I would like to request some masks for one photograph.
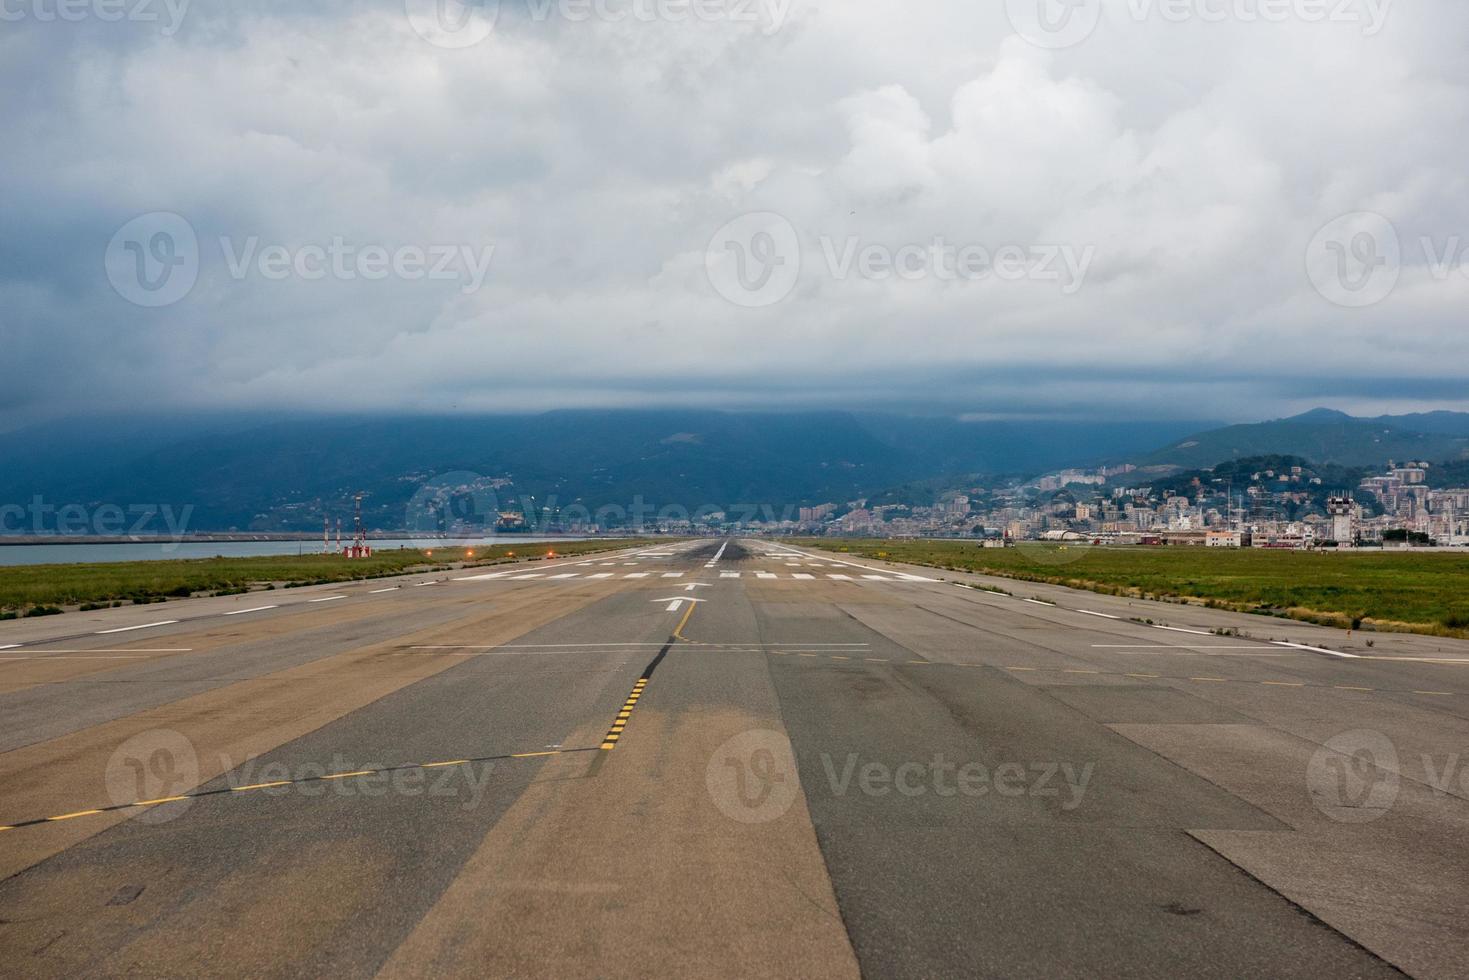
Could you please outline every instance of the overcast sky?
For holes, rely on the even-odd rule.
[[[909,4],[863,0],[523,0],[464,10],[453,0],[229,3],[86,0],[2,0],[0,125],[0,424],[100,410],[270,409],[519,411],[594,405],[920,408],[958,413],[1265,418],[1324,404],[1361,413],[1469,406],[1469,5],[1453,0],[938,0]]]

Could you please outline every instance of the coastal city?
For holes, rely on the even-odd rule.
[[[1292,462],[1288,456],[1284,462],[1262,458],[1259,469],[1232,469],[1232,477],[1166,476],[1159,479],[1131,464],[1110,468],[1064,470],[995,490],[979,487],[941,492],[932,503],[882,502],[867,498],[800,507],[788,519],[740,521],[723,511],[667,525],[670,531],[738,530],[745,533],[795,534],[838,537],[971,537],[992,548],[1023,541],[1083,542],[1095,545],[1139,545],[1301,549],[1334,548],[1469,547],[1469,487],[1430,487],[1434,466],[1427,462],[1393,463],[1349,486],[1334,484],[1304,461]]]

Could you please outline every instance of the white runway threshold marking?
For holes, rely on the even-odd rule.
[[[174,624],[178,623],[177,619],[133,626],[98,631],[93,635],[103,635],[119,633]]]

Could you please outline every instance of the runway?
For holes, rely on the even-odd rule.
[[[586,558],[127,608],[0,624],[0,955],[6,975],[687,976],[1462,976],[1469,913],[1469,643],[1428,637],[1352,635],[1296,623],[868,561],[761,540],[705,540]]]

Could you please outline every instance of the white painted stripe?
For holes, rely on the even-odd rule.
[[[275,605],[268,605],[266,606],[256,607],[232,611],[224,613],[225,616],[233,616],[279,608]]]
[[[613,573],[607,572],[609,573],[596,573],[588,576],[589,579],[605,579],[613,577]]]
[[[723,571],[719,574],[721,578],[732,579],[737,579],[741,577],[741,573],[737,571]]]
[[[8,644],[4,645],[0,645],[0,650],[5,650],[18,648],[22,644]]]
[[[851,581],[851,576],[844,574],[828,574],[827,577],[833,580],[838,580]]]
[[[567,573],[560,573],[549,577],[554,580],[559,579],[569,579],[578,577],[580,573],[572,572]]]
[[[762,571],[760,572],[756,572],[757,577],[763,579],[775,579],[778,577],[775,573]]]
[[[536,579],[544,577],[544,573],[530,573],[526,574],[523,574],[511,576],[511,580],[519,580]]]
[[[333,596],[308,600],[311,603],[318,603],[332,601],[347,598],[345,595],[336,595],[338,596]]]
[[[681,578],[686,573],[682,572],[664,572],[661,577],[666,578]]]
[[[793,573],[792,578],[800,580],[813,580],[815,576],[805,573]]]
[[[433,586],[439,583],[431,581],[429,582],[414,583],[414,587],[422,587]]]
[[[1210,632],[1184,628],[1173,627],[1156,624],[1153,624],[1154,628],[1162,630],[1185,633],[1196,635],[1208,636],[1215,635]]]
[[[881,581],[891,581],[891,579],[886,576],[873,574],[866,574],[862,576],[863,579]]]
[[[380,594],[399,590],[402,586],[394,586],[388,588],[373,590],[368,594]]]
[[[1077,609],[1073,611],[1086,615],[1114,620],[1119,620],[1123,617],[1103,613],[1080,609]]]
[[[1362,659],[1359,655],[1300,644],[1283,641],[1272,641],[1275,645],[1295,649],[1311,652],[1325,654],[1340,658],[1351,659]]]
[[[642,579],[647,577],[651,574],[647,572],[638,572],[634,573],[626,573],[623,577],[626,579]]]
[[[0,662],[20,662],[56,660],[128,660],[145,659],[144,657],[128,655],[110,655],[106,656],[30,656],[0,657]]]
[[[506,571],[456,578],[457,581],[479,581],[497,579],[508,576],[513,573]]]
[[[93,635],[102,635],[119,633],[156,627],[166,625],[176,624],[178,620],[169,620],[133,626],[98,631]]]
[[[1046,606],[1053,608],[1057,608],[1054,603],[1031,598],[1021,598],[1024,602]]]
[[[1144,650],[1260,650],[1259,645],[1220,645],[1188,644],[1167,644],[1092,644],[1092,649]],[[1262,653],[1262,655],[1276,655]]]

